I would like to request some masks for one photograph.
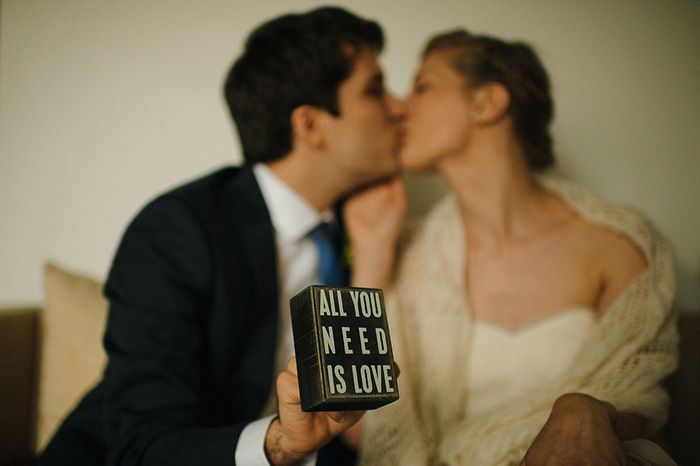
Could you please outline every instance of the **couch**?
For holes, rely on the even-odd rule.
[[[53,264],[47,264],[44,268],[45,303],[42,307],[0,310],[0,466],[17,466],[29,464],[37,451],[41,450],[65,415],[91,386],[100,378],[106,359],[101,344],[101,337],[106,323],[107,303],[102,294],[102,285],[97,281],[78,273],[70,272]]]
[[[107,304],[102,295],[102,285],[96,280],[50,263],[44,266],[45,301],[43,306],[0,311],[0,466],[29,466],[37,451],[41,450],[63,417],[92,385],[99,379],[105,362],[101,341],[107,313]],[[672,398],[669,421],[664,431],[665,447],[680,466],[700,465],[700,312],[682,312],[679,324],[681,336],[681,364],[678,371],[666,382]]]

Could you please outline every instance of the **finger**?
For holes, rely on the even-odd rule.
[[[351,426],[358,422],[362,418],[366,412],[366,410],[355,410],[351,411],[331,412],[325,413],[330,419],[339,424],[347,424],[346,428]]]
[[[341,411],[339,412],[326,412],[326,414],[330,419],[339,424],[343,422],[347,419],[347,412],[345,411]]]
[[[277,378],[277,392],[279,401],[289,404],[300,404],[300,398],[298,378],[296,374],[296,369],[294,364],[294,373],[289,369],[280,373]]]
[[[395,176],[391,181],[391,188],[397,196],[398,194],[401,198],[405,198],[405,184],[403,178],[400,176]]]
[[[297,372],[296,357],[292,357],[288,362],[288,363],[286,367],[286,371],[290,372],[292,375],[297,376],[298,374]]]
[[[365,414],[368,411],[364,410],[359,410],[357,411],[348,411],[347,414],[347,421],[351,423],[351,425],[353,425],[359,421]]]
[[[397,362],[395,361],[393,361],[395,369],[396,377],[397,379],[400,375],[401,371],[399,366]]]
[[[392,189],[396,191],[402,189],[404,184],[403,185],[403,180],[399,175],[395,176],[389,180],[388,184],[391,188]]]

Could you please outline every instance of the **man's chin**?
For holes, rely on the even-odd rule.
[[[372,176],[368,176],[364,181],[358,183],[355,187],[351,192],[347,193],[347,198],[353,194],[376,185],[382,184],[395,177],[400,175],[401,173],[400,167],[395,166],[379,172],[375,172]]]

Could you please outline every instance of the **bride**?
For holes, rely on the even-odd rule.
[[[530,47],[458,30],[439,35],[428,42],[406,109],[405,139],[400,158],[403,169],[413,172],[440,172],[452,190],[400,247],[393,278],[388,273],[370,285],[387,289],[387,309],[395,357],[401,369],[399,401],[366,415],[363,423],[347,436],[348,443],[360,444],[362,465],[641,464],[674,464],[658,446],[644,439],[653,437],[665,421],[669,401],[661,383],[677,364],[675,317],[672,311],[674,288],[672,257],[669,244],[647,220],[630,209],[607,202],[580,187],[544,174],[554,162],[549,126],[554,111],[547,74]],[[383,257],[393,263],[392,254],[362,254],[363,221],[373,212],[365,205],[374,193],[353,198],[346,207],[347,226],[356,251],[356,267],[368,267],[361,258],[372,255],[374,273],[392,268],[375,264]],[[396,180],[382,188],[384,198],[400,204],[401,188]]]

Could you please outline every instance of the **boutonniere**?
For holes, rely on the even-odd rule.
[[[351,270],[353,265],[354,259],[352,244],[346,232],[344,230],[342,237],[342,249],[341,247],[342,255],[341,260],[342,264],[346,269]]]

